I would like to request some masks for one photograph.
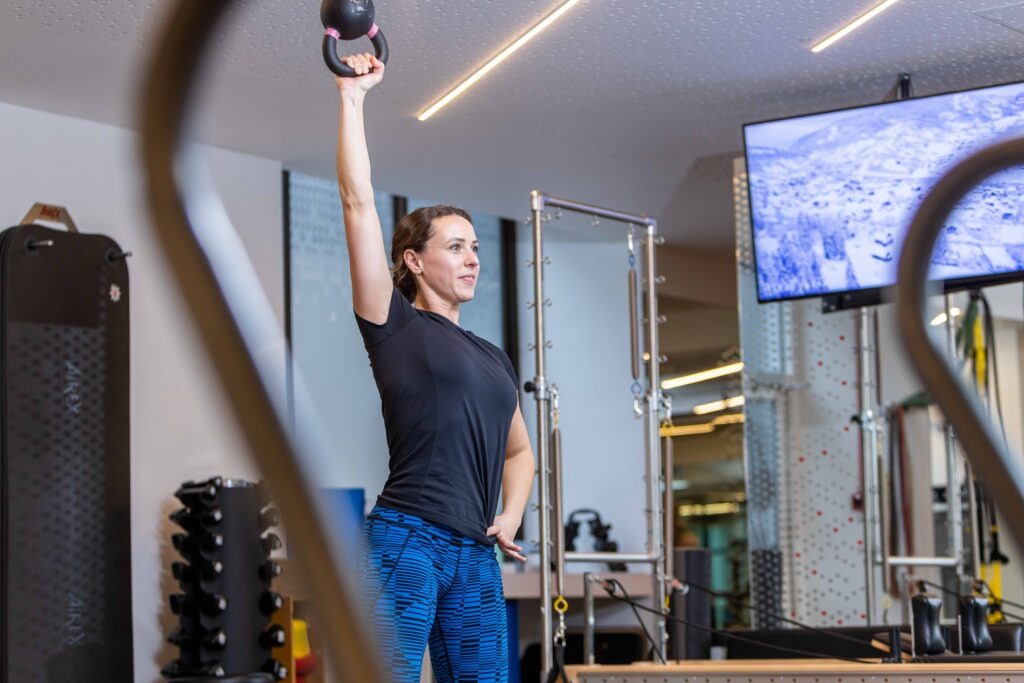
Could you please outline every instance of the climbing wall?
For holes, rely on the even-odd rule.
[[[742,161],[737,159],[734,176],[741,337],[746,402],[745,449],[753,599],[758,606],[814,626],[866,624],[864,521],[860,505],[860,431],[851,419],[858,411],[857,312],[822,313],[819,298],[761,305],[757,301],[746,179]],[[755,618],[757,627],[777,626],[770,618]]]

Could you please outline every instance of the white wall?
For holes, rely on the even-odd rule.
[[[135,677],[139,683],[159,681],[159,668],[173,658],[173,650],[163,642],[172,621],[164,596],[174,588],[167,567],[175,554],[167,542],[174,528],[165,516],[178,507],[172,494],[181,481],[217,474],[248,478],[257,477],[183,309],[150,230],[141,194],[135,134],[127,130],[0,103],[0,146],[5,160],[0,169],[0,224],[15,225],[34,201],[42,201],[67,207],[81,231],[108,234],[135,255],[129,261],[131,296],[132,593],[134,620]],[[208,149],[210,168],[279,319],[283,319],[281,163],[226,151]]]

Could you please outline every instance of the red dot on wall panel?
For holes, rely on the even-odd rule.
[[[812,575],[817,576],[818,573],[816,569],[812,569],[811,572]]]
[[[840,620],[837,620],[837,625],[843,625],[844,621],[842,619],[838,619]]]
[[[841,383],[843,387],[847,386],[847,381],[843,380]]]
[[[863,544],[863,540],[859,539],[857,541],[857,545],[860,546],[864,545]]]
[[[797,613],[795,612],[797,611],[793,610],[790,613],[790,617],[793,618],[795,618]]]
[[[839,528],[835,527],[833,529],[834,534],[835,533],[839,533]]]
[[[828,451],[826,450],[822,450],[821,453],[822,456],[826,456],[828,455]]]
[[[845,336],[843,335],[842,334],[839,338],[840,341],[845,341]]]
[[[805,461],[805,457],[801,456],[798,459],[798,460],[800,463],[804,463]]]
[[[820,360],[816,362],[819,367],[823,366],[823,361]]]
[[[861,613],[860,617],[861,619],[865,619],[867,618],[867,614],[865,613]]]
[[[821,612],[821,616],[827,616],[827,611],[823,610]]]
[[[810,321],[807,323],[808,327],[813,327],[813,322]]]
[[[796,552],[795,555],[796,558],[800,558],[801,557],[801,553],[800,552]]]
[[[823,515],[823,512],[819,510],[819,511],[816,512],[816,515],[820,517],[821,516]]]
[[[849,517],[848,520],[849,523],[853,523],[854,522],[854,518],[853,517]]]
[[[844,432],[849,432],[850,430],[849,426],[847,425],[848,426],[844,426],[843,429]]]

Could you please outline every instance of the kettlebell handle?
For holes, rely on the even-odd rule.
[[[328,68],[336,75],[342,77],[356,77],[357,75],[352,69],[342,62],[337,53],[337,45],[341,35],[336,29],[329,27],[325,29],[323,41],[323,55]],[[389,56],[388,45],[383,33],[375,23],[367,34],[375,49],[377,59],[386,64]]]

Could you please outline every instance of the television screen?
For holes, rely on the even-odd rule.
[[[889,287],[894,284],[901,243],[919,204],[942,175],[962,159],[992,143],[1024,133],[1024,84],[1012,84],[746,125],[744,133],[759,301],[763,302]],[[1009,279],[1024,269],[1024,168],[1016,168],[991,177],[970,193],[945,224],[932,258],[931,279],[967,284],[995,278]]]

